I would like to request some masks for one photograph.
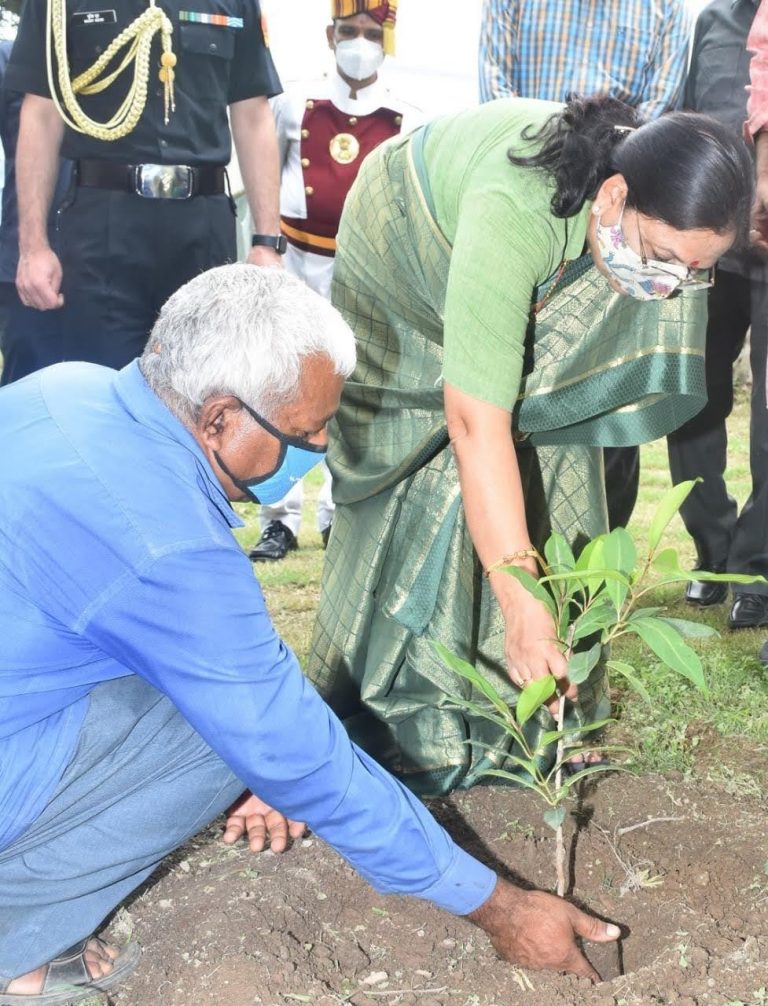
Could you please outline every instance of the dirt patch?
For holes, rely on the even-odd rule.
[[[581,980],[518,971],[498,960],[483,932],[418,900],[377,896],[331,849],[312,836],[281,857],[225,847],[218,840],[221,827],[210,828],[167,863],[160,875],[117,915],[114,925],[122,939],[131,933],[146,948],[137,974],[111,997],[115,1006],[150,1006],[209,1002],[236,1006],[296,1004],[371,1006],[507,1006],[517,1002],[533,1006],[647,1006],[652,1003],[685,1006],[764,1006],[768,1001],[768,860],[766,811],[760,798],[730,794],[724,788],[687,781],[617,776],[605,778],[570,818],[574,898],[595,913],[620,923],[629,933],[618,948],[590,948],[590,957],[607,980],[593,987]],[[433,803],[432,809],[455,837],[493,867],[550,889],[553,839],[530,795],[516,790],[483,787]]]

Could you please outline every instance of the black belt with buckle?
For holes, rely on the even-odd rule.
[[[225,166],[209,165],[197,166],[154,164],[130,164],[88,159],[81,159],[76,164],[77,184],[81,186],[130,192],[146,198],[159,199],[187,199],[197,195],[206,196],[223,194],[228,190]]]

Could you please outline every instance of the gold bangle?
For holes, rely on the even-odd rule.
[[[538,550],[533,547],[528,547],[505,555],[484,570],[484,576],[489,577],[491,573],[507,565],[511,564],[516,560],[528,558],[535,558],[539,563],[541,559]]]

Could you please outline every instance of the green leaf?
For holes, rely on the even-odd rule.
[[[610,671],[614,671],[622,676],[629,686],[640,695],[643,700],[651,707],[653,704],[650,694],[642,682],[637,675],[634,668],[629,664],[619,661],[610,660],[606,662],[606,666]]]
[[[507,781],[531,790],[537,793],[540,797],[548,802],[551,802],[551,795],[549,789],[546,785],[538,784],[524,776],[519,776],[501,769],[486,769],[481,772],[481,776],[488,776],[497,778],[501,778]]]
[[[520,726],[524,725],[539,708],[552,696],[556,689],[556,681],[552,675],[547,675],[530,683],[522,690],[515,709],[516,720]]]
[[[580,573],[592,571],[596,568],[604,566],[603,555],[604,540],[607,535],[599,535],[585,545],[576,561],[575,572]],[[588,591],[594,594],[600,586],[604,577],[592,576],[586,578],[585,587]]]
[[[489,681],[470,664],[457,656],[436,640],[431,640],[432,645],[437,654],[446,666],[470,682],[473,686],[484,694],[497,710],[503,714],[508,713],[509,707]]]
[[[704,677],[701,662],[698,656],[682,639],[676,630],[658,618],[645,618],[628,623],[627,629],[639,636],[665,665],[688,679],[701,691],[707,695],[708,690]]]
[[[626,529],[622,527],[617,527],[606,536],[603,548],[605,564],[627,576],[634,570],[637,559],[637,551],[632,538]]]
[[[629,622],[656,616],[657,614],[665,609],[659,606],[649,606],[647,607],[638,608],[631,612],[627,620]]]
[[[719,637],[720,633],[714,628],[703,622],[700,622],[663,616],[660,620],[672,626],[682,636],[688,638],[704,638]]]
[[[680,563],[678,553],[676,549],[672,547],[665,547],[657,552],[652,559],[652,565],[657,571],[671,573],[676,573],[680,572]]]
[[[546,606],[552,617],[556,619],[556,607],[553,599],[551,595],[539,580],[523,568],[513,565],[501,567],[501,570],[513,576],[529,593]]]
[[[550,572],[567,572],[573,570],[576,561],[570,546],[562,534],[553,532],[548,539],[544,547],[544,556]]]
[[[589,650],[572,653],[568,660],[567,669],[567,674],[569,681],[573,684],[578,685],[584,682],[598,662],[601,656],[602,648],[600,642],[596,642]]]
[[[611,603],[605,599],[601,599],[589,605],[576,619],[573,623],[573,632],[572,641],[575,643],[582,639],[613,625],[616,620],[616,612]]]
[[[567,792],[585,778],[600,773],[620,771],[627,772],[632,771],[629,767],[619,764],[611,762],[591,764],[583,769],[566,778],[562,784],[562,792]]]
[[[734,573],[729,572],[717,573],[704,570],[686,570],[682,569],[677,551],[671,547],[667,547],[657,552],[652,561],[652,565],[657,571],[666,575],[665,582],[683,581],[724,582],[752,583],[759,582],[766,582],[764,577],[750,574]]]
[[[606,538],[604,546],[605,561],[607,565],[628,577],[634,570],[637,559],[636,547],[631,537],[625,528],[617,527]],[[606,580],[606,591],[612,602],[617,613],[621,611],[628,592],[629,586],[610,578]]]
[[[544,812],[543,817],[545,823],[556,832],[561,825],[562,825],[566,815],[566,811],[564,806],[561,805],[551,808]]]
[[[663,496],[650,523],[648,540],[649,544],[649,554],[653,554],[656,550],[667,527],[696,484],[703,480],[697,479],[683,482],[676,485]]]
[[[545,732],[539,739],[539,748],[543,749],[558,741],[561,737],[566,740],[571,736],[582,735],[599,730],[612,723],[616,722],[614,718],[608,717],[588,724],[565,728],[561,731],[554,730]]]

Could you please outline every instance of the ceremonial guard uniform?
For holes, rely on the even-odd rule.
[[[273,102],[281,164],[281,229],[287,240],[286,266],[319,293],[329,298],[338,227],[345,198],[366,155],[384,141],[413,126],[415,109],[396,99],[378,79],[351,99],[349,86],[337,73],[315,85],[290,89]]]
[[[224,169],[231,159],[231,134],[226,107],[250,98],[275,96],[282,89],[265,41],[259,0],[195,0],[192,11],[188,0],[161,0],[160,6],[172,25],[174,110],[168,114],[163,77],[157,74],[163,56],[158,35],[151,41],[147,103],[134,129],[120,139],[108,140],[66,127],[60,153],[76,162],[76,184],[57,212],[65,317],[62,359],[81,359],[120,368],[141,352],[161,304],[181,285],[204,270],[236,259],[234,207]],[[148,8],[145,0],[68,0],[66,7],[66,50],[72,79],[92,65],[121,31]],[[7,88],[51,98],[46,65],[46,0],[27,0],[6,78]],[[77,95],[84,113],[103,123],[129,98],[131,73],[123,74],[102,90]],[[40,367],[55,360],[39,360]]]
[[[319,82],[292,87],[272,102],[277,132],[281,172],[280,207],[282,232],[287,241],[285,266],[321,295],[330,298],[336,238],[344,202],[365,157],[384,141],[416,126],[420,118],[418,110],[395,97],[373,72],[373,81],[366,86],[353,89],[337,65],[336,72]],[[289,548],[295,548],[301,519],[303,488],[300,482],[277,505],[261,507],[262,538],[250,555],[256,561],[282,559]],[[379,24],[394,26],[395,3],[384,4],[363,0],[332,0],[331,17],[344,19],[363,13]],[[324,482],[318,498],[317,528],[326,542],[333,514],[330,472],[323,464]]]

